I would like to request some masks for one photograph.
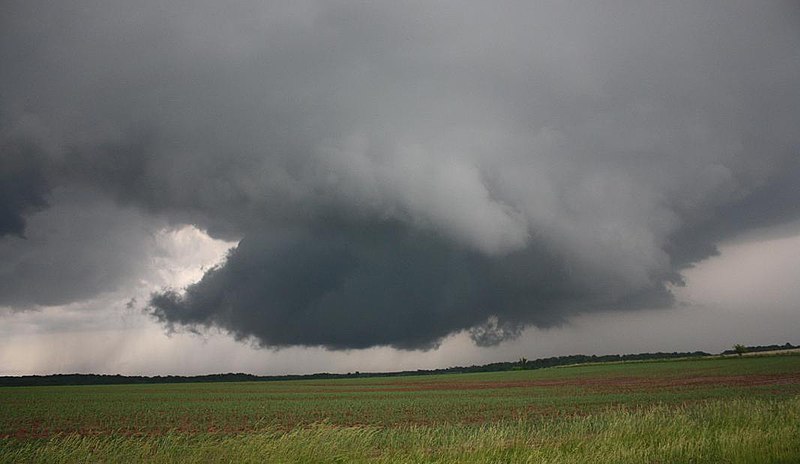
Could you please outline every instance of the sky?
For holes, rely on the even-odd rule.
[[[729,349],[733,344],[800,343],[800,103],[800,5],[792,1],[626,2],[259,2],[72,0],[60,2],[6,0],[0,4],[0,324],[0,375],[82,372],[160,375],[241,372],[264,374],[368,371],[431,368],[558,355]]]

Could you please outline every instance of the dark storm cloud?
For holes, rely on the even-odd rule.
[[[111,292],[135,283],[157,250],[152,229],[164,224],[134,210],[121,208],[107,199],[86,192],[57,189],[51,193],[50,208],[31,216],[28,221],[28,229],[24,238],[13,236],[0,241],[0,305],[20,309],[39,306],[59,305],[87,299],[106,292]]]
[[[474,327],[472,334],[477,343],[492,344],[517,333],[523,325],[551,326],[562,322],[574,310],[591,303],[597,309],[615,307],[624,303],[625,296],[612,294],[604,285],[590,290],[575,278],[558,258],[533,246],[501,257],[491,258],[430,233],[421,232],[397,223],[396,222],[325,225],[279,237],[248,236],[232,251],[225,264],[212,270],[183,293],[167,292],[155,295],[151,302],[155,316],[165,323],[229,328],[238,338],[253,338],[267,346],[322,345],[333,348],[360,348],[388,344],[402,348],[428,347],[456,328]],[[665,303],[651,299],[637,303],[650,306]],[[502,320],[486,318],[497,311]],[[658,289],[651,289],[649,295],[659,295]]]
[[[49,192],[49,188],[45,169],[46,163],[42,154],[37,148],[23,140],[4,140],[0,148],[0,160],[3,166],[0,172],[0,237],[7,235],[14,235],[23,238],[26,223],[25,216],[31,213],[44,209],[47,205],[47,196]]]
[[[718,242],[749,230],[800,218],[798,185],[800,34],[797,4],[775,2],[546,4],[288,2],[283,4],[192,2],[25,2],[5,3],[0,35],[0,59],[16,65],[1,69],[3,144],[22,133],[42,152],[31,165],[4,162],[2,179],[32,178],[32,182],[3,181],[11,199],[0,200],[3,233],[20,234],[25,217],[39,217],[42,230],[48,227],[44,208],[48,190],[62,185],[114,200],[122,210],[159,218],[152,224],[193,224],[220,238],[242,240],[225,261],[188,288],[154,294],[149,310],[165,324],[222,328],[266,346],[311,345],[345,348],[390,345],[406,348],[431,347],[449,333],[469,329],[477,343],[491,344],[516,335],[526,325],[551,326],[587,310],[656,308],[671,304],[669,285],[681,283],[680,270],[715,253]],[[22,290],[2,289],[8,302],[31,300],[38,284],[55,290],[49,279],[20,276]],[[134,245],[120,253],[101,253],[113,268],[143,242],[118,230],[113,233]],[[73,301],[103,290],[102,281],[78,294],[54,291],[52,302]],[[2,250],[8,262],[18,262],[21,251],[9,246]]]
[[[716,244],[724,239],[747,230],[775,226],[800,218],[800,155],[781,161],[771,176],[743,195],[732,198],[715,209],[708,211],[706,216],[696,218],[671,236],[667,246],[674,266],[679,268],[683,265],[694,263],[706,257],[717,254]]]

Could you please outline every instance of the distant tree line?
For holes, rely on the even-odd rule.
[[[794,349],[800,348],[800,345],[797,346],[787,342],[783,345],[771,345],[749,346],[736,345],[733,349],[725,350],[720,354],[725,355],[739,354],[747,352],[762,352],[783,350]],[[737,346],[741,348],[737,349]]]
[[[663,352],[616,355],[574,355],[553,357],[530,360],[521,357],[519,361],[490,363],[483,365],[460,366],[438,369],[389,372],[359,372],[343,374],[325,373],[294,375],[276,375],[260,376],[243,373],[234,373],[188,376],[135,376],[88,374],[67,374],[16,376],[0,376],[0,386],[97,385],[217,382],[269,381],[385,377],[458,373],[492,372],[525,369],[525,370],[586,363],[667,359],[709,356],[705,351],[694,352]],[[773,345],[785,350],[787,346]],[[757,347],[750,347],[755,351]]]
[[[136,376],[85,374],[64,374],[21,376],[0,376],[0,386],[97,385],[217,382],[269,381],[385,377],[458,373],[493,372],[515,370],[527,370],[568,365],[591,363],[704,357],[711,354],[701,351],[692,352],[663,352],[615,355],[577,355],[561,356],[529,360],[523,357],[516,361],[491,363],[482,365],[458,366],[439,369],[387,372],[357,372],[344,374],[328,373],[259,376],[245,373],[234,373],[188,376]],[[800,348],[787,342],[783,345],[744,346],[747,352],[762,352]],[[723,355],[737,354],[736,349],[722,351]]]

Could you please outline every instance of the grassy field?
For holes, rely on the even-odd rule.
[[[412,462],[800,462],[800,355],[787,354],[779,356],[741,357],[584,365],[528,371],[430,376],[273,382],[37,387],[8,387],[0,389],[0,462]]]

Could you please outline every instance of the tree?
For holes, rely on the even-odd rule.
[[[748,352],[748,351],[747,347],[741,344],[735,344],[733,348],[736,353],[737,354],[741,357],[744,353]]]

